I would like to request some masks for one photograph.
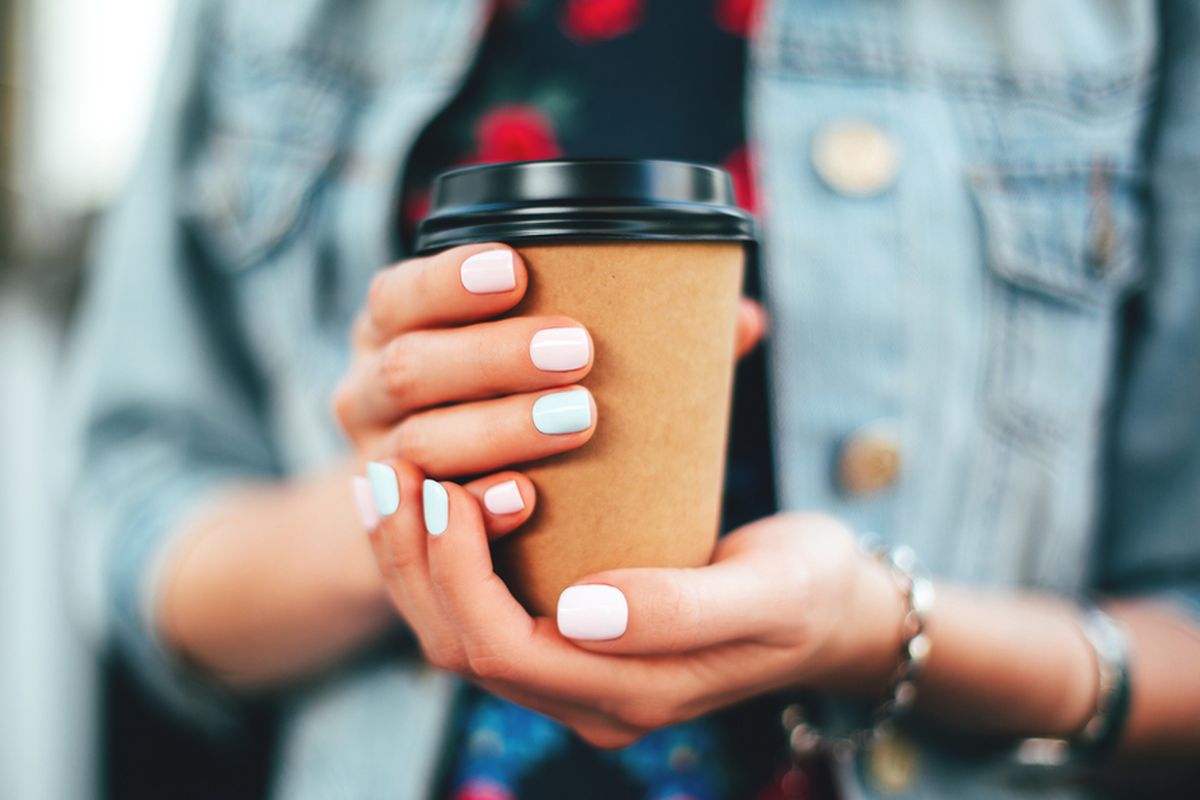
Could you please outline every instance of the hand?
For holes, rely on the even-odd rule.
[[[595,746],[622,747],[653,729],[679,722],[764,692],[797,685],[881,691],[899,650],[902,603],[886,572],[859,553],[848,531],[832,518],[814,515],[779,515],[745,527],[721,540],[712,565],[697,569],[625,569],[589,576],[576,586],[602,586],[598,603],[581,603],[575,586],[563,594],[557,620],[530,617],[493,571],[486,532],[501,533],[476,501],[483,487],[431,482],[411,462],[391,461],[387,477],[396,480],[397,508],[371,531],[371,540],[394,606],[409,621],[431,664],[459,673],[488,690],[563,721]],[[514,476],[529,509],[534,488],[521,476]],[[390,495],[392,486],[375,486]]]
[[[525,295],[528,278],[521,256],[503,244],[464,245],[431,256],[407,260],[381,272],[372,283],[366,306],[353,328],[353,363],[335,394],[334,405],[339,422],[364,462],[379,457],[400,457],[414,462],[425,472],[440,477],[475,475],[578,448],[592,436],[597,419],[593,402],[590,426],[574,433],[543,434],[532,424],[531,407],[541,395],[571,387],[587,375],[592,366],[593,349],[589,334],[578,321],[562,316],[522,316],[492,320],[515,307]],[[763,335],[766,319],[761,307],[747,299],[739,309],[738,353],[748,351]]]

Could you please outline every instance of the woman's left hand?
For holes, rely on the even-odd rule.
[[[416,468],[404,462],[391,462],[401,479],[402,508],[371,532],[376,554],[397,603],[436,606],[438,624],[417,632],[428,660],[504,697],[560,720],[597,747],[622,747],[654,729],[686,720],[761,693],[794,686],[881,694],[898,657],[903,603],[887,572],[860,553],[849,531],[832,517],[807,514],[781,514],[741,528],[720,540],[711,566],[694,569],[623,568],[586,577],[562,594],[556,620],[530,617],[494,572],[479,504],[468,492],[451,483],[440,484],[447,490],[448,521],[442,534],[430,535],[423,527]]]

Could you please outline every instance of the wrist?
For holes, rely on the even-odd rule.
[[[828,651],[827,663],[818,682],[821,688],[869,697],[877,697],[886,691],[896,670],[903,641],[903,623],[906,612],[906,603],[887,567],[871,556],[859,553],[853,575],[842,622],[838,625]]]

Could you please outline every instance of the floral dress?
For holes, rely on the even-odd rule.
[[[746,39],[753,25],[755,2],[740,0],[498,0],[474,64],[458,96],[429,123],[409,155],[402,191],[401,236],[411,246],[416,226],[429,210],[432,180],[442,170],[471,164],[567,157],[664,158],[715,164],[732,173],[738,203],[753,213],[757,208],[746,143],[743,109]],[[445,755],[441,796],[456,800],[631,798],[666,800],[801,796],[781,793],[775,770],[784,759],[782,736],[775,721],[776,704],[764,699],[723,713],[657,731],[626,749],[610,752],[596,750],[550,719],[473,688],[464,691]],[[767,424],[765,360],[761,350],[738,365],[724,502],[724,530],[769,514],[776,508]],[[747,294],[759,294],[758,273],[751,265],[746,282]]]

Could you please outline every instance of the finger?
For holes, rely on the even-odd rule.
[[[592,368],[593,346],[587,330],[568,317],[518,317],[457,328],[414,331],[393,339],[367,363],[350,390],[354,399],[345,409],[353,422],[388,423],[414,410],[439,405],[533,391],[578,382]]]
[[[714,645],[747,640],[769,629],[772,621],[790,610],[781,607],[760,575],[756,575],[752,562],[742,563],[737,558],[694,569],[637,568],[606,571],[582,579],[559,595],[556,619],[560,633],[580,646],[596,652],[634,654],[665,654],[691,651]]]
[[[483,319],[495,316],[514,307],[523,297],[528,281],[522,258],[511,248],[499,243],[483,243],[457,247],[426,257],[407,260],[383,271],[372,281],[367,304],[369,325],[377,342],[382,343],[405,331]]]
[[[439,482],[426,479],[423,489],[423,496],[429,575],[444,617],[458,633],[466,650],[471,671],[488,674],[491,660],[507,658],[507,654],[519,649],[532,633],[532,620],[494,571],[480,507],[473,497],[462,487],[449,482]]]
[[[392,597],[401,606],[411,626],[418,619],[428,619],[436,607],[426,565],[426,537],[424,533],[421,492],[424,476],[413,464],[404,461],[394,460],[385,462],[373,462],[368,465],[368,479],[378,522],[369,532],[373,550]]]
[[[488,473],[511,464],[520,463],[575,449],[590,440],[597,423],[597,409],[591,394],[584,387],[575,386],[547,392],[519,395],[434,409],[410,416],[392,430],[384,444],[388,451],[415,462],[429,475],[443,477]]]
[[[735,348],[736,357],[740,359],[749,353],[762,339],[767,331],[768,319],[764,307],[757,301],[744,297],[740,299],[737,314]]]
[[[532,515],[536,502],[536,490],[531,480],[520,472],[506,471],[467,483],[463,486],[482,508],[485,528],[489,539],[495,539],[518,528]]]

